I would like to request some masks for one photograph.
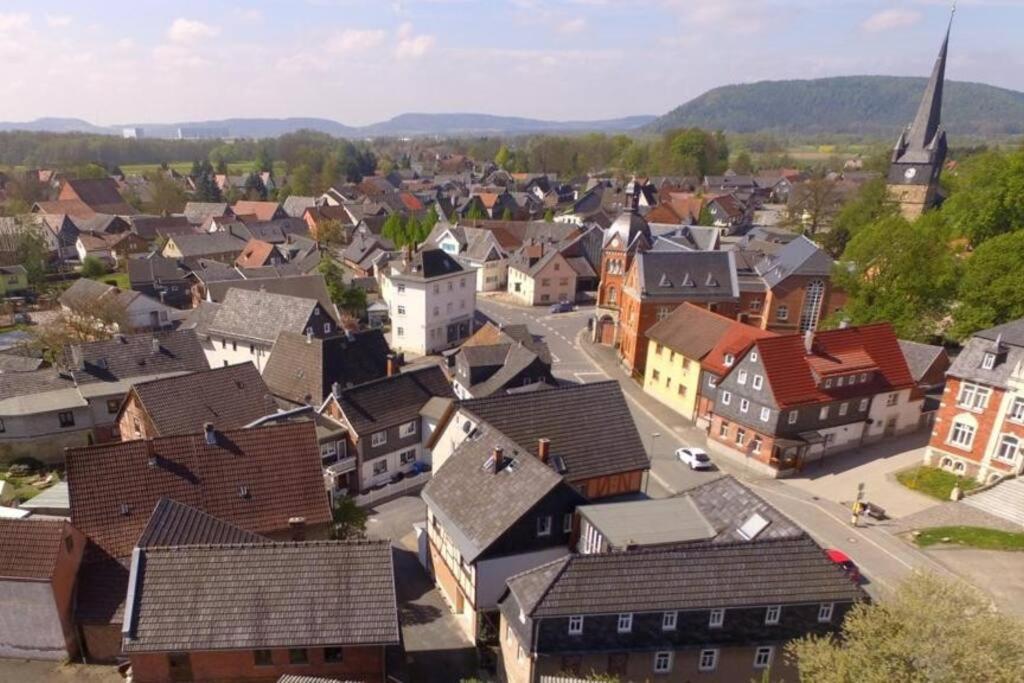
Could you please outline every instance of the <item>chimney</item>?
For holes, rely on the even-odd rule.
[[[549,439],[541,437],[538,442],[538,457],[541,462],[547,464],[549,459],[550,449],[550,443]]]
[[[290,537],[292,541],[304,541],[306,533],[306,518],[301,516],[289,518],[288,523],[290,531]]]
[[[306,341],[307,345],[312,343],[313,335],[312,328],[307,328],[306,333]]]
[[[160,343],[158,339],[154,337],[151,342],[152,346],[152,354],[157,356],[160,352]]]
[[[812,351],[814,334],[813,330],[807,330],[804,334],[804,345],[806,353],[810,355]]]
[[[398,370],[398,363],[397,358],[394,353],[388,353],[386,360],[386,373],[389,378],[397,374]]]
[[[342,390],[341,386],[339,382],[333,382],[331,389],[333,395],[336,399],[340,398],[340,394]]]
[[[494,447],[492,461],[493,459],[493,473],[497,474],[501,470],[503,463],[503,449],[500,447]]]
[[[217,438],[213,423],[207,422],[204,425],[205,444],[209,446],[214,446],[217,442]]]

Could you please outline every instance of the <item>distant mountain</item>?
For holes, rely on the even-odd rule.
[[[348,126],[332,120],[319,118],[244,118],[159,124],[135,123],[101,127],[79,119],[47,118],[24,123],[0,122],[0,130],[17,130],[59,132],[78,132],[119,135],[125,127],[142,128],[147,137],[166,138],[176,137],[178,129],[226,130],[229,136],[255,138],[276,137],[303,129],[307,129],[342,137],[356,138],[361,137],[447,135],[518,134],[552,132],[620,132],[636,129],[653,121],[655,116],[636,116],[617,119],[593,121],[552,121],[471,113],[437,114],[410,113],[401,115],[386,121],[360,127]]]
[[[686,103],[644,127],[644,131],[655,132],[691,126],[735,132],[775,131],[785,133],[845,133],[893,137],[913,119],[926,83],[924,78],[876,76],[853,76],[806,80],[768,81],[715,88]],[[1024,93],[978,83],[946,81],[942,122],[951,134],[987,136],[1024,134]]]

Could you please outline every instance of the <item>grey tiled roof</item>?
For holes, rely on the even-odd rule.
[[[197,225],[202,224],[208,217],[220,217],[229,214],[229,205],[226,203],[187,202],[184,208],[184,214],[190,223]]]
[[[768,526],[757,536],[757,540],[772,539],[790,539],[799,537],[804,534],[803,530],[780,512],[731,476],[725,476],[687,491],[685,495],[691,499],[704,517],[716,531],[715,544],[743,540],[737,531],[755,512],[770,522]]]
[[[171,331],[125,335],[117,335],[108,340],[89,342],[73,345],[66,350],[64,361],[76,383],[80,385],[96,382],[109,382],[135,377],[201,371],[209,368],[204,351],[195,333],[189,330]]]
[[[344,681],[340,679],[309,676],[293,675],[282,675],[277,681],[277,683],[360,683],[355,681]]]
[[[422,492],[422,496],[432,511],[444,522],[444,526],[467,561],[472,562],[491,546],[517,521],[563,481],[562,476],[495,429],[483,426],[478,437],[465,441],[434,475]],[[485,467],[495,447],[503,448],[503,458],[507,464],[497,473]]]
[[[755,267],[758,274],[762,276],[768,287],[772,288],[791,275],[819,276],[824,277],[830,275],[835,262],[827,253],[806,237],[801,235],[786,244],[773,253],[768,255]]]
[[[299,275],[279,277],[259,277],[253,279],[212,282],[208,284],[209,298],[214,302],[223,302],[230,289],[263,290],[270,293],[317,300],[324,309],[331,312],[332,316],[337,317],[336,309],[330,298],[323,276],[319,273],[310,275]],[[245,277],[253,277],[252,269],[244,269]]]
[[[663,296],[676,299],[683,297],[690,300],[710,301],[735,299],[740,295],[734,253],[721,251],[692,251],[688,252],[649,252],[638,254],[635,262],[638,269],[640,293],[643,298]]]
[[[441,249],[427,249],[416,252],[408,263],[399,263],[398,276],[409,279],[429,279],[464,271],[463,267],[453,258]]]
[[[998,387],[1006,387],[1011,374],[1018,363],[1024,362],[1024,318],[1006,324],[978,332],[965,344],[963,349],[953,362],[948,372],[950,376],[974,381]],[[983,369],[982,364],[986,353],[997,353],[997,363],[990,369]]]
[[[915,381],[920,381],[924,375],[934,363],[946,350],[941,346],[930,345],[907,340],[899,340],[898,343],[907,363],[909,369]]]
[[[317,199],[314,197],[293,195],[286,198],[282,205],[283,210],[289,217],[298,218],[302,218],[306,210],[316,206]]]
[[[206,337],[209,327],[221,305],[216,303],[204,301],[200,301],[196,307],[190,310],[183,320],[179,329],[186,330],[192,330],[200,337]]]
[[[161,498],[156,505],[137,543],[137,547],[144,548],[167,547],[208,544],[247,543],[260,543],[269,540],[260,535],[247,531],[192,507],[167,498]]]
[[[224,334],[235,337],[273,343],[281,332],[287,331],[301,333],[318,303],[315,299],[290,296],[263,291],[230,288],[208,329],[211,333]]]
[[[525,613],[531,617],[553,617],[570,615],[741,607],[798,603],[855,601],[865,597],[863,591],[851,582],[842,570],[830,561],[821,548],[806,535],[798,538],[722,544],[693,544],[663,549],[571,556],[508,579],[510,590]]]
[[[497,429],[514,442],[536,455],[540,437],[550,439],[550,454],[563,458],[567,469],[566,478],[575,481],[610,474],[648,469],[650,463],[619,385],[615,380],[557,388],[537,393],[497,395],[461,402],[461,408]]]
[[[194,257],[240,252],[245,247],[247,240],[228,232],[215,232],[213,233],[189,234],[178,234],[170,237],[178,249],[182,257]]]
[[[148,652],[398,644],[400,637],[391,544],[387,542],[313,542],[212,545],[146,549],[136,578],[136,593],[130,630],[123,642],[124,653]]]
[[[276,404],[259,372],[251,362],[210,369],[194,373],[151,381],[134,385],[133,390],[159,436],[200,432],[207,422],[221,430],[241,428],[260,418],[276,411]]]
[[[346,418],[356,433],[362,435],[417,419],[422,408],[432,397],[454,398],[454,394],[444,372],[436,365],[373,381],[342,391],[338,403]]]

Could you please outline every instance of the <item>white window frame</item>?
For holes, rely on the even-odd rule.
[[[700,651],[698,663],[698,670],[704,672],[716,671],[719,654],[719,649],[703,649]]]
[[[774,651],[774,647],[770,646],[761,646],[756,649],[754,659],[753,668],[758,669],[764,669],[770,667],[773,657]]]
[[[782,609],[781,605],[774,605],[766,608],[764,625],[776,625],[780,622]]]
[[[763,386],[763,376],[759,374],[754,376],[752,383],[752,388],[755,390],[760,390]]]
[[[859,412],[863,412],[867,410],[869,406],[870,401],[866,398],[860,400],[859,407]]]
[[[797,423],[798,417],[798,410],[790,410],[787,417],[787,422],[789,425],[793,425]]]
[[[996,354],[990,352],[986,352],[983,357],[982,366],[981,364],[982,369],[989,370],[993,369],[995,365],[996,358]]]
[[[969,450],[973,447],[973,443],[977,433],[977,428],[973,425],[961,420],[955,418],[952,423],[949,432],[947,442],[964,450]]]
[[[830,411],[830,405],[825,405],[820,408],[819,413],[819,421],[824,421],[828,419]]]
[[[617,621],[617,633],[621,634],[632,633],[633,617],[633,613],[619,613]]]
[[[721,401],[723,405],[730,405],[731,401],[731,396],[732,398],[731,392],[727,391],[723,391],[721,397]]]
[[[372,468],[373,476],[379,476],[387,473],[389,468],[388,467],[387,457],[383,457],[376,460],[372,463]]]
[[[1021,447],[1021,439],[1013,434],[1003,433],[1000,438],[993,458],[1005,462],[1015,462]],[[1009,448],[1010,454],[1008,458],[1003,452]],[[1012,439],[1013,446],[1007,446]]]
[[[1007,416],[1009,420],[1018,423],[1024,423],[1024,397],[1019,396],[1014,398],[1009,408]]]
[[[568,624],[568,635],[581,635],[583,632],[584,615],[573,615],[569,617]]]
[[[717,380],[714,375],[709,375],[708,378],[708,386],[713,389],[717,387]]]
[[[741,413],[747,413],[749,410],[750,404],[749,400],[745,398],[741,398],[739,406]]]
[[[408,422],[401,424],[399,428],[399,434],[400,438],[404,438],[415,435],[417,431],[416,419]]]
[[[536,525],[536,533],[537,537],[547,537],[551,535],[553,526],[551,515],[542,515],[537,518]]]
[[[668,611],[663,613],[662,626],[662,631],[674,631],[677,629],[678,617],[678,611]]]
[[[751,351],[749,354],[749,358],[750,362],[754,363],[758,362],[759,356],[757,351]]]
[[[776,317],[778,321],[788,321],[789,314],[788,305],[780,305],[776,311]]]
[[[387,433],[386,429],[381,431],[375,432],[371,436],[371,447],[379,447],[387,444]]]
[[[823,603],[819,605],[819,610],[817,619],[819,623],[826,623],[831,622],[834,611],[834,603]]]
[[[838,412],[839,416],[846,416],[848,412],[849,406],[848,402],[844,402],[839,405]]]
[[[568,512],[563,515],[563,533],[571,533],[573,525],[573,512]]]
[[[735,358],[733,354],[728,353],[723,356],[723,364],[727,367],[731,367],[735,362]]]
[[[896,392],[888,394],[887,398],[886,407],[893,407],[898,404],[898,400],[899,394]]]
[[[724,608],[711,609],[709,615],[708,627],[713,629],[716,628],[722,628],[724,624],[725,612]]]
[[[748,374],[747,370],[739,370],[737,376],[737,383],[741,385],[745,385],[747,380]]]
[[[988,402],[991,395],[991,390],[987,387],[969,382],[964,382],[961,386],[957,398],[957,406],[967,409],[973,412],[982,412],[987,408]]]
[[[406,309],[404,305],[398,305],[397,308],[397,315],[403,316],[406,315]]]
[[[766,407],[762,407],[760,413],[760,420],[763,422],[769,422],[771,415],[771,410]]]
[[[672,672],[673,656],[673,652],[669,651],[659,651],[654,654],[653,669],[654,673],[664,674]]]

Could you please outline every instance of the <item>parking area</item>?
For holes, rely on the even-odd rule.
[[[120,683],[124,680],[117,672],[115,667],[109,666],[73,664],[66,664],[58,662],[49,662],[0,659],[0,680],[4,683]]]

